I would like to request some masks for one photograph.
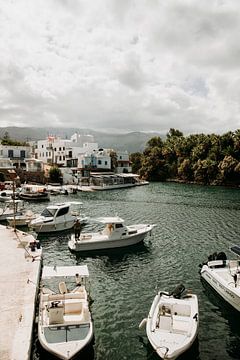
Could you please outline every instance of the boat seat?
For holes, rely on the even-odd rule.
[[[184,334],[189,334],[189,317],[187,316],[183,316],[173,315],[172,327],[172,331],[173,333]]]
[[[174,304],[172,310],[173,315],[183,316],[188,317],[191,315],[191,309],[190,305],[180,304]]]
[[[72,292],[65,294],[56,294],[48,295],[48,300],[50,301],[59,300],[76,299],[85,299],[85,293],[83,292],[76,292],[74,293]]]
[[[65,282],[60,282],[58,286],[59,286],[59,291],[61,294],[65,294],[68,293],[67,287]]]
[[[82,310],[82,302],[77,299],[70,299],[65,302],[65,314],[80,314]]]
[[[63,323],[63,319],[64,309],[62,304],[59,304],[55,307],[51,307],[48,309],[49,319],[49,325],[55,324],[59,324]]]
[[[162,315],[161,317],[160,315],[159,329],[164,330],[169,330],[167,331],[171,330],[172,319],[171,316],[167,315]]]

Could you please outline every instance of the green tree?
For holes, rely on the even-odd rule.
[[[118,163],[117,157],[117,153],[113,150],[110,151],[111,165],[111,171],[115,172],[114,171],[116,170]]]
[[[134,153],[130,154],[130,161],[132,165],[132,172],[136,174],[138,174],[140,169],[141,169],[142,165],[143,154],[139,152]]]
[[[51,167],[49,171],[49,178],[50,182],[58,183],[62,183],[62,174],[59,168],[55,166],[53,167]]]

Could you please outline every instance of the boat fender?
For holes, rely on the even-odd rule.
[[[147,318],[144,318],[140,323],[139,325],[139,329],[142,329],[145,325],[146,327],[147,319]]]

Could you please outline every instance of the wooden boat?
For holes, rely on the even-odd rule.
[[[75,238],[74,233],[68,243],[69,249],[74,252],[94,250],[116,248],[128,246],[136,244],[144,240],[147,234],[151,232],[155,225],[143,224],[139,224],[128,226],[124,225],[124,220],[119,217],[103,217],[94,220],[105,225],[104,229],[102,231],[90,233],[82,233],[79,238]]]
[[[72,229],[77,218],[81,222],[79,223],[83,224],[87,223],[88,219],[84,214],[80,214],[80,209],[79,209],[82,204],[81,202],[74,201],[72,202],[60,203],[47,206],[38,217],[30,222],[29,225],[35,232],[40,233],[46,233],[57,232]]]
[[[0,191],[0,202],[5,202],[11,200],[13,197],[13,191],[11,190],[4,190]]]
[[[200,275],[218,294],[234,308],[238,311],[240,311],[240,263],[239,259],[234,259],[228,260],[226,255],[223,251],[219,253],[215,253],[209,256],[207,262],[201,265]],[[240,246],[234,244],[230,249],[235,255],[240,256]]]
[[[168,293],[164,292],[160,292],[156,295],[152,304],[147,318],[142,320],[139,326],[141,328],[146,324],[146,331],[148,339],[156,353],[163,359],[173,360],[182,354],[191,347],[197,337],[198,329],[198,301],[197,296],[191,293],[185,292],[185,288],[183,285],[179,285],[173,292]]]
[[[41,346],[50,353],[61,359],[70,359],[76,355],[86,346],[90,343],[93,337],[93,325],[89,308],[89,301],[86,286],[86,280],[89,275],[88,269],[86,265],[80,266],[65,266],[55,267],[45,266],[43,267],[39,309],[38,332],[38,336]],[[58,284],[58,291],[51,290],[46,286],[48,279],[52,289],[55,280]],[[71,281],[75,278],[75,288],[71,290],[67,287],[67,280]]]
[[[27,185],[23,185],[20,192],[19,191],[18,197],[23,200],[32,201],[48,201],[50,200],[49,191],[48,193],[46,186],[34,185],[25,184]]]

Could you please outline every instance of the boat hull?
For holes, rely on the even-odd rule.
[[[84,341],[74,342],[68,342],[66,346],[66,343],[50,344],[47,342],[45,337],[43,334],[41,323],[40,323],[38,327],[38,338],[41,345],[45,350],[60,359],[67,360],[74,358],[77,355],[91,343],[93,339],[93,326],[91,322],[89,332],[85,340]]]
[[[32,224],[30,225],[32,229],[38,233],[43,233],[58,232],[72,229],[74,225],[74,220],[69,220],[71,221],[68,221],[60,223],[52,223],[54,222],[46,223],[42,223],[36,224],[38,223]]]
[[[165,359],[174,360],[189,349],[193,344],[196,339],[198,331],[198,303],[197,296],[192,294],[188,300],[171,298],[162,295],[162,298],[158,293],[154,299],[147,319],[146,332],[150,343],[161,359]],[[167,314],[167,323],[164,324],[165,316],[159,317],[159,309],[163,304],[171,309],[171,314]],[[188,315],[184,314],[180,315],[182,310],[175,310],[183,308],[186,306],[191,309]]]
[[[19,199],[29,201],[49,201],[50,199],[50,197],[48,193],[46,194],[37,195],[33,194],[21,194],[21,193],[18,195]]]
[[[232,275],[230,274],[228,266],[228,261],[226,266],[222,268],[212,268],[207,265],[203,265],[201,272],[201,276],[219,295],[234,308],[238,311],[240,311],[240,286],[238,281],[236,288],[235,286]]]
[[[71,240],[68,243],[69,249],[74,252],[87,251],[91,251],[109,249],[124,247],[131,246],[139,243],[143,241],[146,236],[153,228],[149,228],[149,230],[135,234],[131,236],[126,237],[122,237],[118,239],[112,239],[105,236],[96,236],[96,240],[88,239],[89,234],[82,234],[80,240],[75,240],[74,235],[71,236]]]

